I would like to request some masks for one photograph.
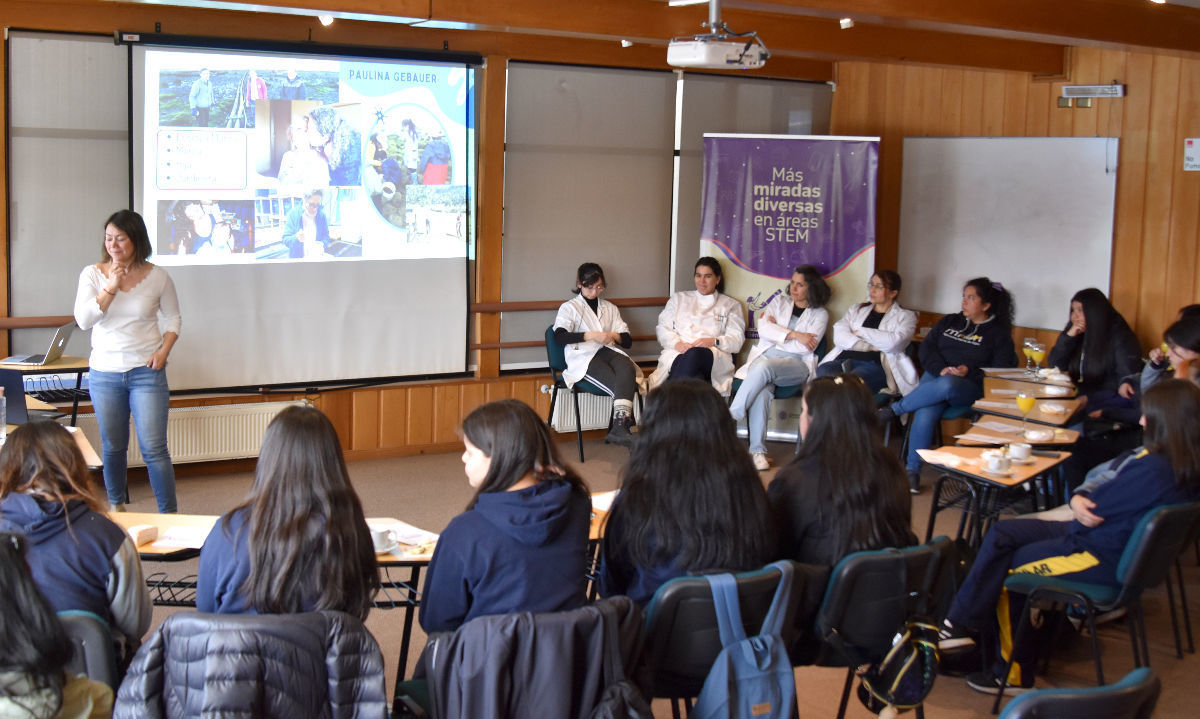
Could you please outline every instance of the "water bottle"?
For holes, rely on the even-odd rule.
[[[3,388],[0,386],[0,444],[3,444],[6,438],[7,429],[6,420],[6,400],[3,394]]]

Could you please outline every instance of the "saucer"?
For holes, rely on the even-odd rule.
[[[392,552],[399,547],[399,542],[393,541],[386,547],[381,549],[377,548],[375,550],[377,554],[387,554]]]
[[[1039,429],[1029,429],[1024,432],[1024,439],[1032,441],[1049,441],[1053,439],[1055,435],[1054,431],[1047,429],[1043,430]]]
[[[988,476],[1000,478],[1010,478],[1014,476],[1015,472],[1011,468],[1004,472],[995,472],[985,467],[980,467],[980,472]]]
[[[1044,393],[1051,396],[1060,397],[1064,397],[1070,393],[1069,388],[1057,385],[1046,385],[1043,389]]]
[[[1011,464],[1018,465],[1029,465],[1034,463],[1035,460],[1032,456],[1027,458],[1022,459],[1012,458],[1010,457]]]

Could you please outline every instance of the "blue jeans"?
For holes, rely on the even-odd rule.
[[[908,454],[906,460],[906,469],[911,472],[920,471],[920,460],[917,449],[929,449],[936,425],[947,408],[969,406],[982,396],[982,387],[972,380],[952,375],[935,376],[926,371],[917,387],[909,394],[890,406],[897,414],[912,412],[908,443]]]
[[[887,386],[887,377],[881,364],[869,361],[849,359],[842,361],[834,360],[819,365],[817,369],[817,377],[837,376],[843,373],[843,366],[848,364],[849,373],[860,377],[871,391],[873,393],[877,393]]]
[[[175,513],[177,508],[174,470],[168,451],[166,434],[169,404],[169,391],[164,370],[156,370],[142,366],[123,372],[89,371],[89,392],[98,422],[102,445],[103,475],[109,501],[114,505],[128,503],[127,476],[127,453],[129,442],[129,419],[132,412],[140,450],[146,464],[150,483],[155,495],[160,513]]]
[[[766,424],[769,420],[770,406],[776,385],[803,385],[808,379],[808,367],[800,356],[789,353],[772,346],[752,363],[730,407],[731,413],[735,419],[747,418],[750,453],[766,452],[765,441]]]

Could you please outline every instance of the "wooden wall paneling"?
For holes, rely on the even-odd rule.
[[[1080,111],[1073,108],[1059,108],[1056,101],[1061,94],[1061,86],[1068,83],[1056,82],[1051,84],[1049,124],[1045,135],[1052,137],[1067,137],[1072,135],[1074,113]]]
[[[899,97],[899,111],[900,125],[899,129],[903,137],[924,134],[923,129],[924,108],[922,104],[924,92],[923,72],[906,67],[905,78]]]
[[[937,69],[924,69],[919,79],[921,113],[918,126],[923,136],[936,135],[940,122],[940,115],[942,107],[942,76],[944,71]]]
[[[962,119],[955,135],[960,136],[981,136],[983,124],[983,80],[985,73],[977,70],[965,70],[962,92]]]
[[[379,449],[380,444],[380,428],[381,422],[380,391],[377,387],[350,391],[351,411],[351,445],[347,448],[356,451]]]
[[[1163,328],[1173,321],[1178,307],[1197,301],[1195,291],[1197,259],[1197,245],[1200,240],[1197,222],[1200,217],[1196,208],[1200,207],[1200,172],[1182,172],[1182,161],[1185,138],[1200,136],[1200,60],[1181,60],[1177,96],[1176,126],[1169,135],[1173,149],[1171,154],[1174,164],[1170,171],[1175,178],[1170,202],[1171,216],[1166,282],[1166,302],[1162,319]]]
[[[1009,137],[1018,137],[1026,135],[1026,115],[1029,97],[1029,75],[1014,72],[1004,73],[1004,96],[1003,119],[1001,129],[1002,136]]]
[[[1100,67],[1102,51],[1098,49],[1081,47],[1073,49],[1074,65],[1071,72],[1071,84],[1085,84],[1092,85],[1101,83]],[[1074,107],[1070,111],[1072,122],[1072,135],[1078,137],[1093,137],[1098,135],[1099,115],[1113,100],[1107,99],[1093,99],[1091,108]]]
[[[1040,137],[1048,135],[1050,113],[1055,110],[1055,99],[1051,96],[1055,89],[1054,83],[1046,81],[1035,81],[1030,84],[1028,95],[1025,130],[1024,135],[1028,137]]]
[[[538,401],[540,394],[539,389],[541,384],[546,383],[540,378],[535,377],[533,378],[523,377],[512,381],[511,386],[512,397],[528,404],[536,410],[539,406]]]
[[[388,387],[380,390],[380,413],[379,444],[380,448],[391,449],[403,447],[406,443],[407,413],[407,398],[408,390],[401,387]]]
[[[989,137],[1000,137],[1004,135],[1004,122],[1006,114],[1005,101],[1006,89],[1005,74],[997,71],[984,72],[982,112],[982,136]]]
[[[1118,137],[1121,133],[1122,124],[1121,120],[1126,100],[1102,102],[1101,110],[1098,114],[1097,134],[1102,137]],[[1126,61],[1127,53],[1115,51],[1103,52],[1100,57],[1098,82],[1103,83],[1122,82],[1126,74]]]
[[[834,96],[831,123],[838,123],[837,116],[847,118],[846,134],[855,135],[871,135],[875,133],[867,126],[871,115],[869,78],[870,66],[865,63],[845,63],[837,67],[838,80]]]
[[[1143,53],[1127,54],[1125,73],[1121,78],[1127,85],[1127,95],[1120,103],[1122,107],[1118,178],[1116,190],[1116,209],[1114,221],[1113,264],[1111,299],[1114,305],[1133,325],[1144,345],[1152,343],[1152,333],[1141,329],[1145,321],[1141,304],[1144,222],[1148,165],[1147,160],[1153,67],[1153,56]]]
[[[492,55],[487,57],[480,90],[479,221],[476,249],[474,300],[486,302],[502,301],[502,256],[505,108],[507,57]],[[475,339],[479,342],[497,342],[501,339],[500,314],[480,314],[475,316]],[[500,350],[481,350],[476,353],[476,377],[498,377],[500,368]]]
[[[312,399],[314,406],[323,412],[330,420],[337,432],[339,441],[344,450],[352,447],[352,437],[351,433],[352,419],[352,409],[350,393],[346,391],[333,391],[317,395]]]
[[[1167,308],[1169,303],[1164,278],[1168,269],[1173,263],[1170,255],[1171,203],[1175,178],[1179,175],[1181,157],[1175,154],[1176,144],[1173,137],[1178,121],[1178,96],[1181,64],[1179,58],[1155,54],[1151,87],[1151,110],[1148,129],[1146,194],[1143,212],[1142,261],[1145,271],[1141,272],[1138,323],[1143,338],[1158,336],[1163,326],[1163,322],[1176,307]]]
[[[458,438],[456,431],[462,420],[461,395],[461,385],[455,384],[443,384],[435,387],[434,396],[434,433],[433,442],[438,443],[456,442]]]
[[[431,444],[433,440],[434,408],[434,391],[433,386],[412,386],[408,391],[408,403],[406,416],[407,432],[406,444],[411,445]]]
[[[940,71],[942,86],[942,117],[936,133],[939,136],[949,137],[958,135],[962,124],[962,90],[964,82],[964,69],[947,68]]]
[[[464,383],[461,388],[460,407],[461,405],[461,414],[464,418],[473,410],[487,401],[487,387],[481,383]]]
[[[886,124],[889,75],[889,66],[873,62],[869,66],[869,114],[866,120],[867,134],[873,136],[882,136]]]

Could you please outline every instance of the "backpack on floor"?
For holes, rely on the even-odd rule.
[[[777,568],[782,574],[769,610],[758,636],[747,637],[742,623],[735,578],[730,574],[711,575],[706,577],[712,589],[718,627],[723,648],[716,658],[690,715],[690,719],[790,719],[795,703],[794,673],[782,635],[783,625],[792,589],[793,569],[789,562],[777,562],[770,565]]]
[[[880,661],[872,665],[863,675],[858,691],[859,700],[872,712],[878,714],[890,706],[895,711],[905,711],[919,706],[931,691],[939,669],[938,640],[939,628],[931,622],[915,618],[909,620],[898,635],[887,655]]]

